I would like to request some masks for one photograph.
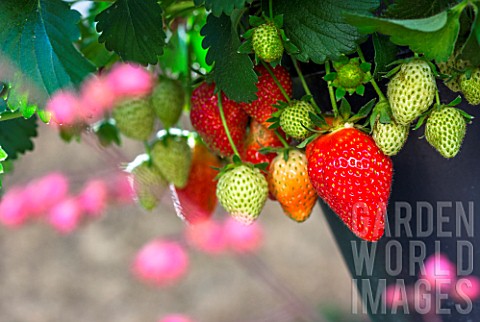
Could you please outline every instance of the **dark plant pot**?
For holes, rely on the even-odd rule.
[[[423,130],[411,131],[407,144],[399,154],[392,158],[394,163],[394,179],[388,209],[387,222],[388,228],[384,237],[378,243],[369,243],[361,240],[354,236],[333,211],[321,200],[319,201],[352,276],[352,283],[356,283],[358,288],[358,297],[362,297],[365,307],[373,321],[420,321],[431,322],[446,321],[467,322],[480,321],[480,301],[474,300],[469,311],[465,304],[461,306],[466,312],[458,309],[459,302],[450,297],[440,300],[432,310],[444,309],[448,311],[435,314],[439,311],[427,312],[409,306],[406,313],[400,306],[395,314],[382,301],[376,304],[368,298],[382,296],[386,284],[404,283],[407,289],[417,284],[421,264],[415,265],[415,256],[420,257],[422,250],[427,258],[432,254],[440,252],[448,256],[451,261],[463,268],[472,265],[474,270],[462,274],[480,276],[480,232],[480,221],[475,216],[476,207],[480,200],[480,124],[475,121],[467,127],[467,134],[461,151],[454,159],[446,160],[423,139]],[[311,70],[317,65],[302,65],[307,81],[319,105],[329,107],[328,93],[320,70]],[[357,256],[363,247],[374,253],[370,272],[367,265],[360,266],[361,262]],[[442,102],[446,103],[458,96],[439,83]],[[458,106],[474,116],[479,116],[478,107],[473,107],[463,102]],[[294,78],[294,88],[296,97],[302,96],[304,92],[298,79]],[[349,98],[350,102],[358,108],[368,100],[365,98]],[[432,300],[440,298],[444,292],[437,293],[433,290],[429,293]],[[362,313],[362,309],[355,310],[356,303],[352,303],[352,312]],[[365,97],[375,97],[367,93]]]

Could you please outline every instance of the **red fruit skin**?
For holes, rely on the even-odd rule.
[[[277,111],[277,108],[273,107],[279,101],[286,101],[286,100],[281,91],[276,84],[273,79],[264,66],[260,65],[254,68],[259,74],[257,86],[258,90],[257,93],[258,98],[254,101],[250,103],[240,103],[240,106],[253,118],[258,122],[260,122],[264,127],[268,128],[271,123],[265,121],[271,118],[271,114]],[[293,90],[291,77],[285,68],[281,66],[278,66],[272,71],[277,78],[289,97],[291,97]]]
[[[197,142],[193,150],[192,164],[187,184],[185,188],[181,189],[175,188],[178,197],[178,201],[182,208],[182,212],[185,220],[191,224],[197,224],[210,218],[215,210],[217,203],[215,177],[219,172],[211,167],[220,168],[221,165],[217,157],[210,152],[206,146]]]
[[[253,119],[252,119],[250,123],[250,129],[246,139],[242,154],[242,159],[247,162],[255,164],[266,162],[270,163],[276,156],[278,154],[274,153],[263,154],[259,152],[260,149],[266,147],[283,147],[282,143],[275,134],[273,130],[270,130],[261,125],[260,123]]]
[[[190,117],[192,125],[199,134],[210,149],[221,156],[227,157],[233,155],[233,150],[229,143],[225,130],[222,124],[218,106],[218,101],[217,96],[214,92],[215,85],[204,83],[193,91],[191,101],[191,108]],[[248,121],[248,115],[238,104],[222,95],[222,103],[227,125],[233,140],[236,147],[241,150],[245,138]]]
[[[273,131],[266,128],[254,119],[252,119],[250,125],[250,129],[246,139],[242,154],[242,160],[253,164],[268,163],[267,172],[273,159],[277,156],[277,153],[271,153],[263,154],[258,151],[264,147],[282,147],[283,145]],[[276,199],[271,192],[269,192],[269,197],[272,201]],[[263,173],[266,179],[268,174]],[[283,132],[281,134],[284,138],[285,136]]]
[[[345,128],[317,138],[307,146],[308,172],[311,182],[318,194],[342,220],[355,235],[367,241],[377,241],[383,236],[385,222],[386,208],[390,194],[393,171],[392,161],[389,157],[384,155],[370,136],[355,128]]]

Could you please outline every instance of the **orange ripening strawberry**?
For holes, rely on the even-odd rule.
[[[199,134],[210,149],[222,156],[227,157],[233,155],[233,150],[229,143],[226,133],[221,120],[218,104],[217,94],[214,93],[215,85],[204,83],[193,91],[191,101],[191,108],[190,117],[192,125]],[[222,95],[222,103],[227,125],[237,150],[242,148],[246,133],[249,115],[235,102]]]
[[[250,123],[250,129],[245,142],[244,148],[242,154],[242,159],[247,162],[255,164],[262,163],[266,162],[269,163],[276,157],[276,153],[271,153],[263,154],[258,151],[265,147],[283,147],[282,143],[275,134],[273,130],[269,130],[253,119],[252,119]]]
[[[297,150],[291,150],[288,154],[288,159],[286,162],[282,152],[271,162],[268,178],[269,190],[279,202],[286,215],[297,222],[302,222],[308,219],[317,200],[317,196],[308,176],[307,161],[305,154]]]
[[[357,129],[348,126],[317,138],[307,146],[308,172],[311,182],[318,194],[342,220],[355,235],[367,241],[377,241],[382,237],[384,230],[386,210],[391,188],[393,167],[391,159],[382,153],[375,143],[372,137]]]
[[[266,122],[277,109],[272,105],[276,105],[278,101],[285,101],[285,98],[272,77],[264,66],[260,65],[255,67],[255,69],[259,74],[257,86],[258,90],[257,93],[258,98],[254,101],[250,103],[240,103],[240,106],[253,118],[267,128],[269,127],[271,123]],[[277,78],[289,97],[292,97],[292,81],[290,76],[286,69],[282,66],[278,66],[272,70],[274,74]]]
[[[194,224],[208,219],[212,216],[217,204],[215,177],[219,172],[211,167],[219,168],[221,166],[217,157],[210,152],[204,144],[197,142],[193,150],[192,164],[189,175],[187,184],[185,188],[181,189],[176,188],[176,193],[178,198],[177,202],[181,206],[184,219],[188,222]]]

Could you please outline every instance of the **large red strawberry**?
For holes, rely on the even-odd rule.
[[[376,241],[380,239],[384,232],[386,209],[390,193],[392,178],[392,162],[390,158],[383,154],[369,135],[355,128],[346,127],[319,137],[307,146],[308,172],[312,184],[319,195],[357,236],[368,241]]]
[[[177,202],[181,209],[181,214],[184,218],[183,219],[193,224],[209,219],[215,210],[217,203],[215,177],[219,172],[211,167],[219,168],[221,166],[219,161],[216,156],[211,153],[203,143],[196,143],[193,152],[192,164],[189,175],[187,185],[182,189],[176,188],[176,194],[178,198]]]
[[[272,105],[276,105],[278,101],[285,101],[285,98],[272,77],[264,66],[260,65],[254,68],[259,74],[257,86],[258,90],[257,93],[258,98],[254,101],[250,103],[240,103],[241,106],[250,116],[263,125],[268,128],[270,123],[266,122],[277,109]],[[289,97],[292,97],[292,81],[290,76],[286,69],[282,66],[278,66],[272,71],[277,78]]]
[[[204,83],[193,91],[191,101],[191,108],[190,117],[192,125],[202,138],[210,149],[222,156],[230,156],[234,154],[222,123],[218,106],[218,98],[214,91],[215,85]],[[248,114],[235,102],[222,95],[222,103],[227,125],[237,150],[242,148],[246,132],[248,120]]]

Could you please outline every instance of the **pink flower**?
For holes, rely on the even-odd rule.
[[[141,96],[147,95],[152,90],[153,84],[153,79],[151,74],[144,68],[134,64],[122,63],[114,66],[108,75],[106,79],[110,87],[113,89],[116,96],[124,97]]]
[[[135,196],[132,186],[129,180],[129,174],[124,172],[120,172],[116,173],[110,182],[109,180],[109,198],[114,201],[120,203],[125,204],[129,204],[134,202]]]
[[[47,219],[50,225],[59,232],[63,234],[68,234],[72,232],[77,228],[80,221],[82,215],[80,206],[75,198],[67,198],[56,205],[50,210],[47,216]]]
[[[46,110],[52,114],[52,118],[57,124],[62,125],[70,125],[74,124],[77,120],[80,108],[79,107],[79,100],[75,92],[71,90],[60,90],[55,93],[46,104]]]
[[[78,196],[78,201],[83,211],[90,215],[94,216],[98,216],[102,214],[106,207],[108,199],[108,189],[106,184],[103,180],[94,179],[87,182]]]
[[[201,251],[211,254],[219,254],[225,251],[227,245],[225,236],[223,228],[219,223],[213,220],[207,220],[187,227],[185,232],[186,238],[191,245]]]
[[[178,242],[156,239],[143,246],[137,254],[132,265],[132,271],[137,278],[157,286],[164,286],[172,283],[176,281],[186,273],[189,261],[188,255],[183,247]]]
[[[421,274],[420,278],[424,279],[432,286],[433,291],[438,287],[443,291],[447,292],[455,285],[456,279],[456,268],[454,264],[450,261],[446,255],[440,253],[436,253],[427,258],[425,262],[425,274]]]
[[[2,199],[0,203],[0,223],[10,228],[16,228],[21,226],[28,220],[29,216],[28,210],[25,203],[29,200],[24,198],[24,190],[19,188],[12,188],[6,192]]]
[[[480,279],[475,276],[466,276],[458,279],[455,286],[452,290],[452,296],[458,301],[464,302],[468,299],[473,300],[471,301],[478,299],[480,296]]]
[[[230,216],[224,223],[224,234],[228,245],[233,251],[241,253],[248,252],[252,252],[258,250],[262,244],[263,238],[263,230],[259,223],[255,222],[250,225],[245,225],[237,221]]]
[[[92,123],[98,121],[103,117],[104,113],[112,109],[116,98],[115,92],[112,88],[111,85],[105,78],[95,76],[86,80],[83,84],[81,90],[81,111],[83,119],[88,123]]]
[[[191,318],[185,315],[181,314],[172,314],[165,316],[157,321],[160,322],[195,322]]]
[[[30,182],[25,188],[24,197],[28,201],[27,205],[30,212],[34,215],[43,215],[52,207],[60,202],[67,196],[69,188],[69,180],[65,175],[59,172],[53,172],[42,177]]]

